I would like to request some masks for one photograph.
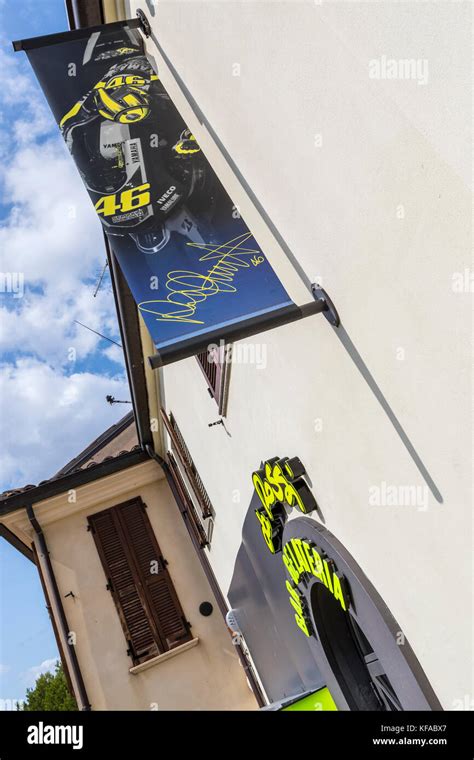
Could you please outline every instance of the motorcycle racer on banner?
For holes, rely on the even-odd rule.
[[[196,139],[188,129],[183,129],[183,122],[145,56],[138,54],[121,62],[120,58],[134,49],[125,47],[98,52],[92,62],[114,59],[113,64],[95,85],[61,118],[60,127],[68,148],[75,160],[83,180],[93,199],[96,211],[110,235],[130,234],[140,251],[155,254],[166,245],[173,232],[182,235],[194,243],[210,242],[213,238],[212,223],[216,177],[204,158]]]

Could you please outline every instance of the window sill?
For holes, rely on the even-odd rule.
[[[128,670],[130,674],[138,674],[144,671],[192,648],[198,644],[199,638],[196,637],[189,641],[140,664],[132,667]]]

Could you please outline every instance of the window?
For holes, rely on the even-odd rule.
[[[192,639],[189,623],[185,619],[164,559],[157,542],[143,502],[139,497],[88,517],[89,526],[94,538],[107,580],[107,587],[114,599],[128,645],[127,652],[131,657],[135,666]]]
[[[208,390],[210,394],[215,400],[218,406],[219,415],[225,416],[230,375],[231,345],[222,346],[207,350],[197,354],[196,358],[208,384]]]
[[[161,412],[163,421],[171,442],[171,452],[167,453],[171,472],[179,491],[184,493],[184,500],[188,505],[189,516],[197,532],[200,536],[199,541],[205,545],[211,542],[215,512],[208,494],[195,465],[185,441],[174,416],[170,411],[169,416],[163,408]]]
[[[207,519],[207,526],[205,525],[206,521],[200,519],[199,515],[190,496],[188,487],[181,473],[178,465],[172,453],[168,451],[168,463],[171,475],[185,514],[189,518],[188,523],[198,544],[202,548],[210,545],[212,534],[212,518]]]
[[[189,481],[200,507],[203,518],[211,517],[215,514],[210,499],[202,481],[174,416],[171,412],[168,416],[164,410],[162,410],[162,416],[168,433],[170,437],[173,449],[176,453]]]

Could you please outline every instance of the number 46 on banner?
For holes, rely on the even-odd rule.
[[[146,183],[116,194],[107,195],[101,197],[94,206],[97,214],[105,216],[111,216],[119,211],[125,213],[149,204],[150,202],[150,184]]]

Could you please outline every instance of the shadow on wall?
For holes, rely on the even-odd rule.
[[[170,60],[163,49],[156,36],[152,33],[151,38],[163,58],[197,118],[210,134],[229,165],[276,239],[311,294],[312,294],[312,282],[286,243],[282,236],[241,173],[230,155],[201,110]],[[443,503],[443,499],[441,494],[416,450],[390,406],[364,361],[343,326],[333,329],[339,339],[384,411],[431,492],[438,503]],[[155,16],[155,9],[152,2],[147,0],[147,5],[151,15]],[[157,66],[152,56],[147,55],[156,71]]]
[[[363,360],[344,327],[340,326],[339,328],[333,328],[336,334],[379,403],[386,414],[424,480],[437,502],[442,503],[443,499],[441,494],[416,450],[390,406],[378,385]]]
[[[155,15],[155,8],[156,0],[146,0],[147,9],[151,16],[154,17]]]

